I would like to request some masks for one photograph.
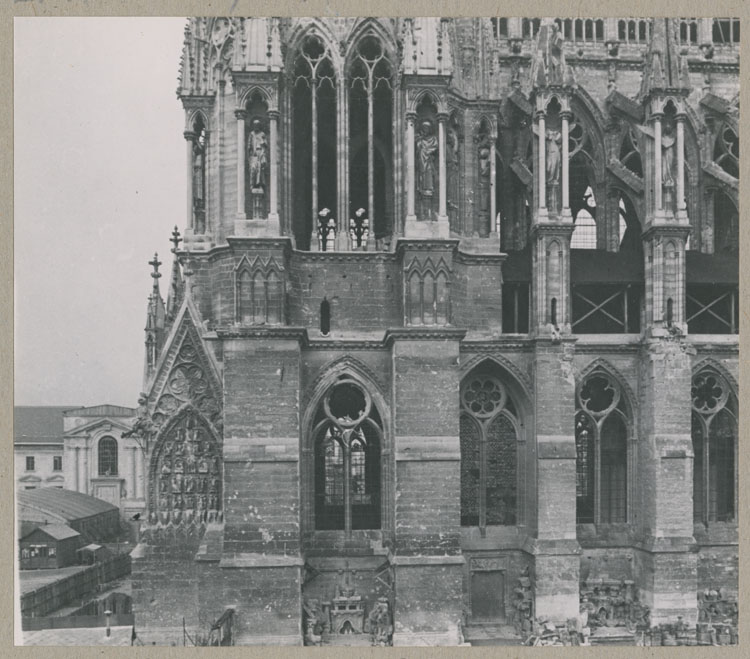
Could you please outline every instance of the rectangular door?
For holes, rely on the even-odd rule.
[[[476,622],[503,622],[505,617],[504,602],[504,571],[477,571],[471,573],[471,593],[472,619]]]

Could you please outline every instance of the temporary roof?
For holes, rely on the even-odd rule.
[[[38,519],[40,515],[46,515],[48,519],[63,522],[69,522],[84,519],[113,511],[119,511],[117,506],[97,498],[81,493],[59,488],[38,488],[31,490],[22,490],[17,492],[17,498],[18,508],[17,517],[22,520],[27,519]]]
[[[78,532],[66,525],[62,524],[48,524],[44,525],[39,525],[20,539],[23,540],[37,531],[40,531],[46,534],[55,540],[63,540],[81,535]]]

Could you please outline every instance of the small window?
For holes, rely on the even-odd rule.
[[[24,486],[24,489],[27,490],[31,490],[36,489],[36,486]]]
[[[53,471],[62,471],[62,456],[53,456]]]
[[[330,304],[325,297],[320,306],[320,334],[323,336],[328,336],[330,332]]]
[[[118,450],[117,441],[111,437],[104,437],[99,441],[98,448],[98,463],[100,476],[113,476],[118,474]]]
[[[34,456],[26,456],[26,471],[34,471],[35,469],[35,460]]]

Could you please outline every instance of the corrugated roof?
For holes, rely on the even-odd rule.
[[[14,411],[14,441],[45,441],[61,439],[64,433],[63,422],[63,412],[71,410],[72,406],[15,406]]]
[[[48,535],[56,540],[64,540],[73,537],[79,536],[80,534],[69,526],[62,524],[53,524],[39,525],[32,531],[28,535],[38,530]],[[23,540],[26,536],[20,539]]]
[[[18,511],[17,515],[19,519],[24,520],[24,511],[35,516],[40,512],[69,522],[90,517],[115,510],[119,510],[116,506],[100,499],[84,494],[65,489],[51,488],[39,488],[31,490],[22,490],[17,492]]]
[[[64,416],[91,417],[131,417],[136,415],[137,409],[128,407],[107,404],[79,408],[72,410],[68,409]]]

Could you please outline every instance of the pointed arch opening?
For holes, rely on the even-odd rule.
[[[602,367],[596,367],[584,377],[578,389],[576,398],[577,406],[574,424],[576,451],[576,523],[581,524],[611,524],[626,523],[629,519],[629,502],[632,497],[633,476],[630,466],[634,462],[630,440],[633,426],[631,404],[619,380]]]
[[[460,391],[460,431],[461,525],[465,527],[479,527],[481,534],[488,527],[514,526],[523,523],[523,486],[525,482],[524,425],[516,387],[509,378],[508,374],[493,361],[485,361],[473,368],[462,380]]]
[[[737,399],[726,378],[712,369],[702,369],[692,379],[692,438],[694,455],[693,474],[693,521],[707,525],[713,522],[736,522],[737,502],[737,446],[738,430]]]

